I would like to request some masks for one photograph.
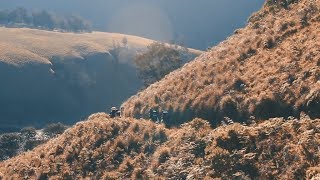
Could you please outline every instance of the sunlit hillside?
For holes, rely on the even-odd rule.
[[[288,179],[319,178],[319,153],[318,148],[320,144],[319,135],[320,120],[311,120],[306,116],[300,120],[293,119],[288,121],[279,118],[270,120],[260,124],[253,124],[249,126],[244,126],[240,124],[235,124],[212,129],[207,121],[196,119],[189,123],[183,125],[177,129],[166,129],[163,125],[159,125],[149,121],[128,118],[118,119],[111,119],[105,114],[101,113],[92,115],[88,120],[77,124],[60,136],[37,148],[30,152],[24,153],[16,157],[0,163],[0,178],[55,179],[79,179],[83,178],[98,179],[123,179],[127,178],[138,179],[204,179],[220,178],[227,179],[251,179],[255,178],[264,179]]]
[[[271,117],[285,117],[292,116],[299,117],[302,110],[313,118],[320,117],[320,14],[320,0],[276,1],[268,0],[262,9],[249,18],[247,27],[235,31],[233,35],[218,45],[178,70],[174,71],[159,82],[154,84],[147,89],[130,98],[123,105],[128,116],[138,117],[148,117],[149,108],[169,111],[174,120],[172,124],[180,124],[196,117],[207,119],[214,125],[218,124],[225,116],[238,121],[247,121],[250,116],[260,119],[267,119]]]
[[[134,50],[141,50],[145,49],[147,45],[152,44],[153,40],[142,38],[140,37],[122,34],[101,32],[83,33],[65,33],[23,28],[8,28],[0,27],[0,46],[2,51],[0,53],[0,61],[7,63],[16,65],[23,64],[27,64],[33,62],[44,63],[49,64],[54,61],[54,57],[65,58],[69,59],[74,58],[78,58],[82,59],[86,56],[97,53],[107,53],[118,45],[122,45],[123,39],[126,38],[128,47]],[[201,54],[201,51],[190,49],[190,51],[197,54]]]

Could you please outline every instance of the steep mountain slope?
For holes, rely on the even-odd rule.
[[[101,113],[93,115],[85,122],[81,122],[69,129],[62,135],[31,151],[0,163],[0,178],[18,178],[45,179],[49,178],[58,179],[92,178],[97,179],[121,179],[128,178],[139,179],[143,178],[184,179],[222,178],[227,179],[248,179],[252,178],[267,179],[292,179],[315,178],[319,177],[319,153],[318,148],[320,144],[319,137],[320,120],[311,120],[306,116],[299,121],[295,120],[271,119],[260,124],[254,124],[247,126],[236,124],[211,129],[209,123],[200,119],[196,119],[189,123],[183,125],[178,129],[167,129],[162,125],[158,125],[150,121],[130,119],[109,119],[106,114]]]
[[[133,36],[120,34],[96,32],[79,34],[54,32],[28,29],[24,28],[20,29],[0,27],[0,121],[2,125],[0,131],[13,127],[19,128],[26,125],[43,125],[50,121],[63,121],[72,123],[95,112],[103,111],[113,105],[118,105],[126,99],[137,92],[143,85],[142,81],[138,78],[137,73],[132,60],[137,53],[144,50],[148,45],[155,41]],[[202,52],[190,49],[190,53],[197,55]]]
[[[267,119],[271,117],[278,117],[299,116],[300,112],[304,111],[313,118],[320,117],[320,5],[320,0],[275,1],[268,0],[260,11],[254,14],[249,18],[247,28],[236,30],[234,35],[178,70],[174,71],[159,82],[152,85],[145,90],[132,97],[123,104],[126,115],[136,117],[148,117],[149,108],[169,110],[173,120],[172,124],[180,124],[196,117],[207,119],[214,125],[226,116],[238,121],[246,121],[250,116],[254,116],[258,119]]]

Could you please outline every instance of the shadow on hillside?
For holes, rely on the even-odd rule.
[[[302,111],[312,119],[320,118],[320,111],[319,113],[320,105],[320,99],[316,98],[311,100],[303,107],[299,109],[294,108],[293,106],[284,102],[280,100],[264,99],[259,102],[254,109],[254,110],[251,114],[247,111],[240,111],[236,103],[229,102],[224,105],[221,109],[214,109],[206,107],[198,108],[192,108],[190,103],[188,104],[186,109],[182,110],[175,111],[171,108],[169,108],[169,112],[171,121],[166,125],[170,127],[175,127],[192,120],[195,118],[200,118],[208,120],[211,124],[212,128],[218,126],[225,118],[229,118],[236,122],[245,123],[250,123],[250,122],[254,116],[254,120],[265,120],[271,118],[282,117],[286,119],[292,117],[299,118]]]
[[[103,53],[98,54],[93,54],[88,56],[83,59],[66,59],[53,58],[52,65],[48,64],[31,64],[21,67],[17,67],[2,63],[0,65],[0,121],[2,124],[2,130],[5,126],[12,127],[20,127],[33,125],[37,127],[46,125],[50,122],[57,122],[72,123],[85,118],[92,113],[104,111],[111,106],[118,105],[126,99],[137,92],[142,87],[142,83],[137,76],[135,68],[129,64],[113,62],[111,54]]]

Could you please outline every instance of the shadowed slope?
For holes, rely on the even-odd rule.
[[[95,112],[103,111],[112,106],[117,106],[129,97],[133,95],[143,87],[143,82],[138,76],[133,61],[136,54],[145,50],[148,45],[155,41],[134,36],[112,33],[107,33],[97,32],[80,34],[55,32],[22,28],[21,29],[0,27],[0,121],[2,124],[0,131],[13,131],[24,126],[43,126],[49,122],[63,121],[66,123],[73,123]],[[190,49],[190,53],[194,55],[199,55],[200,51]]]
[[[261,119],[266,119],[272,117],[278,117],[299,116],[300,111],[304,111],[313,118],[320,117],[320,100],[319,96],[320,90],[320,13],[319,0],[310,1],[306,0],[290,1],[291,4],[282,4],[269,0],[260,11],[252,15],[246,28],[237,30],[234,35],[178,70],[171,73],[159,82],[152,85],[147,89],[132,97],[123,104],[127,115],[137,117],[147,117],[150,108],[169,110],[175,120],[172,124],[180,124],[196,117],[207,119],[214,125],[226,116],[239,121],[247,119],[251,116]]]

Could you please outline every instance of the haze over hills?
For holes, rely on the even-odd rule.
[[[197,117],[209,120],[214,126],[226,117],[239,121],[247,121],[251,115],[259,119],[267,119],[273,117],[284,117],[293,116],[297,117],[303,111],[313,118],[320,117],[320,35],[320,24],[319,1],[304,1],[292,2],[286,5],[277,5],[272,1],[267,1],[263,9],[251,16],[247,27],[236,31],[234,35],[178,70],[174,71],[159,82],[152,85],[145,90],[132,97],[123,104],[127,116],[148,118],[149,108],[168,110],[174,120],[172,124],[178,125]]]
[[[166,41],[174,40],[175,42],[182,43],[186,46],[198,49],[205,49],[214,45],[223,40],[231,34],[237,28],[245,26],[246,20],[251,13],[259,9],[263,5],[263,0],[257,0],[253,1],[241,0],[236,1],[232,0],[203,0],[199,1],[187,0],[164,0],[160,1],[156,0],[134,0],[136,1],[124,0],[120,1],[114,0],[67,0],[69,1],[59,0],[52,1],[50,0],[11,0],[9,1],[1,1],[0,4],[1,9],[6,9],[18,7],[25,7],[31,10],[40,10],[44,9],[49,11],[68,15],[72,14],[79,15],[91,21],[94,29],[100,31],[117,32],[125,34],[130,34],[157,40]]]
[[[133,63],[134,56],[138,53],[144,51],[148,45],[155,41],[134,36],[112,33],[106,33],[98,32],[77,34],[73,33],[64,33],[39,30],[10,28],[5,28],[1,27],[0,30],[0,82],[1,86],[0,91],[0,113],[1,131],[12,128],[20,128],[25,125],[32,125],[40,127],[50,122],[54,122],[61,121],[65,123],[73,123],[88,116],[90,114],[95,112],[104,111],[112,106],[119,104],[142,88],[143,84],[142,80],[138,78],[136,68]],[[195,55],[201,53],[201,51],[191,50],[189,52]],[[124,37],[127,41],[127,44],[122,44]]]

